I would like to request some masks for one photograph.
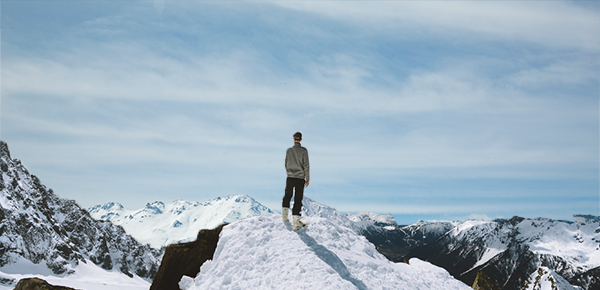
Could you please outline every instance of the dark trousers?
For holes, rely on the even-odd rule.
[[[294,206],[292,210],[292,215],[296,215],[300,216],[301,207],[302,207],[303,192],[305,183],[305,179],[293,178],[288,177],[286,181],[286,185],[285,192],[283,199],[282,207],[289,208],[291,199],[293,195],[295,196],[294,201]]]

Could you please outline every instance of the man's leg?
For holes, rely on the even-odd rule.
[[[289,208],[290,206],[290,202],[293,195],[294,184],[293,183],[293,179],[292,179],[288,177],[286,180],[286,184],[285,191],[282,203],[282,207],[285,208]]]
[[[300,214],[302,206],[303,193],[304,187],[304,182],[306,182],[302,179],[294,179],[294,187],[295,191],[294,196],[294,206],[292,210],[292,215],[300,216]]]

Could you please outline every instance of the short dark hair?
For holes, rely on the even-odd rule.
[[[302,140],[302,134],[303,133],[297,132],[293,135],[294,139],[294,140],[298,141]]]

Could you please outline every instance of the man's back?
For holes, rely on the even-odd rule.
[[[300,143],[296,142],[293,147],[288,148],[286,153],[285,166],[287,172],[287,176],[293,178],[306,179],[304,180],[309,181],[310,177],[310,167],[309,163],[308,152],[306,148],[302,147]]]

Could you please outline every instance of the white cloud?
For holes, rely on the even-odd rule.
[[[583,8],[566,1],[296,1],[279,1],[274,3],[288,8],[317,14],[341,21],[368,25],[375,28],[398,31],[404,34],[415,35],[432,33],[452,37],[483,37],[500,41],[520,41],[561,48],[580,49],[592,52],[599,50],[600,40],[599,32],[600,26],[600,16],[597,11]]]

